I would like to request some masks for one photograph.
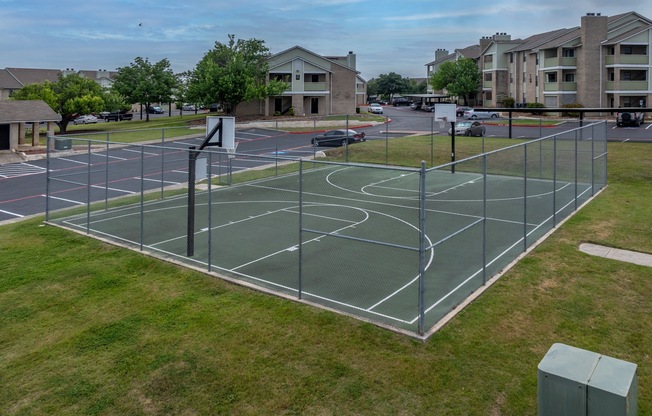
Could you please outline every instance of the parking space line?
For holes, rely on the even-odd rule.
[[[20,214],[19,214],[3,210],[0,209],[0,213],[3,213],[9,215],[14,216],[18,218],[22,218],[25,216]]]

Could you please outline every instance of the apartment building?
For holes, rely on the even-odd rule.
[[[534,102],[542,103],[547,107],[556,107],[576,103],[588,108],[609,107],[631,107],[646,106],[652,93],[650,44],[652,46],[652,21],[636,12],[628,12],[612,16],[604,16],[599,13],[589,13],[581,17],[580,26],[554,30],[533,35],[524,39],[513,39],[506,33],[497,33],[492,36],[480,39],[477,62],[482,74],[482,84],[477,105],[488,107],[501,107],[503,98],[511,96],[520,107]]]
[[[25,68],[6,68],[0,70],[0,100],[8,100],[11,93],[29,84],[40,83],[47,81],[56,82],[60,76],[64,76],[72,73],[76,73],[89,79],[94,80],[103,87],[109,88],[112,83],[112,79],[117,73],[117,71],[98,70],[84,70],[76,71],[70,68],[66,68],[65,70],[53,69]]]
[[[237,116],[245,116],[258,115],[267,116],[287,114],[291,107],[294,115],[356,114],[356,107],[366,102],[366,82],[356,70],[356,56],[352,51],[344,56],[321,56],[298,45],[269,57],[269,79],[286,82],[288,87],[281,95],[270,97],[264,100],[247,102],[239,105],[237,109]]]

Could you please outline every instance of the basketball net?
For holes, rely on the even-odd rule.
[[[237,141],[234,142],[234,147],[232,148],[226,148],[227,154],[229,159],[232,159],[236,157],[236,150],[238,146],[239,142]]]

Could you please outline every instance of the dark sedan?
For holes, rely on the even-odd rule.
[[[343,146],[354,143],[367,141],[366,140],[364,131],[359,133],[350,129],[340,129],[329,131],[322,135],[313,138],[312,141],[313,146]]]

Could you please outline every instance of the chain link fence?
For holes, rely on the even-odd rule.
[[[258,289],[341,312],[416,337],[424,337],[526,251],[607,185],[607,125],[603,122],[571,129],[562,133],[492,149],[489,143],[477,138],[469,144],[468,156],[442,162],[450,153],[438,150],[447,143],[436,133],[391,139],[388,125],[378,126],[388,134],[369,138],[368,142],[332,149],[330,157],[322,157],[316,149],[309,157],[230,153],[212,147],[197,157],[195,194],[189,198],[189,148],[165,137],[150,144],[126,144],[84,137],[57,136],[48,138],[47,222],[210,272]],[[77,169],[70,170],[69,149],[75,148]],[[374,156],[376,164],[365,164]]]

